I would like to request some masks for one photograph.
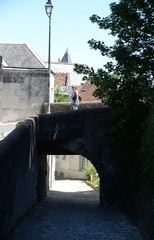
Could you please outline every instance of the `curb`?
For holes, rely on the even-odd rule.
[[[100,191],[100,189],[98,185],[94,185],[93,183],[89,181],[85,181],[87,185],[88,185],[92,188],[97,191]]]

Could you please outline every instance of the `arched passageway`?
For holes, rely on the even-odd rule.
[[[100,177],[100,203],[101,205],[105,202],[109,204],[114,205],[124,200],[125,196],[125,190],[127,187],[129,176],[130,164],[129,153],[129,149],[125,146],[113,144],[109,139],[105,139],[100,133],[102,126],[98,123],[98,119],[106,117],[109,113],[109,109],[105,107],[104,108],[86,109],[77,111],[73,111],[61,113],[57,113],[50,115],[43,115],[39,116],[39,129],[37,137],[38,142],[37,143],[38,150],[40,154],[61,155],[67,155],[77,154],[89,159],[96,169]]]

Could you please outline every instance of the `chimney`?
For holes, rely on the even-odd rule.
[[[58,60],[58,63],[60,63],[60,57]]]

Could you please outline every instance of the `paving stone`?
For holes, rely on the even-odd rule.
[[[143,240],[138,228],[132,224],[125,214],[123,214],[120,210],[113,208],[106,208],[105,206],[99,209],[99,193],[95,190],[92,189],[82,181],[76,180],[60,180],[55,182],[54,189],[48,193],[47,197],[36,206],[34,210],[29,213],[21,222],[10,236],[9,240],[70,240],[93,240],[91,239],[100,240]]]

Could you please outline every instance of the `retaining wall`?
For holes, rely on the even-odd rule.
[[[46,69],[31,69],[33,70],[27,69],[0,69],[0,121],[5,123],[8,122],[12,122],[24,120],[30,116],[35,115],[40,113],[43,104],[47,101],[48,77],[48,73]]]
[[[10,134],[4,140],[0,141],[0,205],[0,240],[5,239],[10,231],[14,228],[17,223],[35,204],[39,200],[45,195],[45,186],[40,186],[39,190],[38,185],[42,178],[42,174],[40,170],[41,166],[38,169],[38,165],[42,165],[38,161],[38,155],[36,145],[37,116],[35,118],[27,120],[24,122]]]

